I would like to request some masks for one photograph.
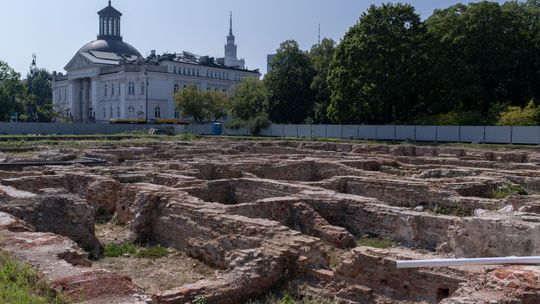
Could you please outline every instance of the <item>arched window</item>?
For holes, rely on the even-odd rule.
[[[117,115],[118,113],[117,117],[120,118],[121,116],[121,109],[119,105],[117,108]]]
[[[181,74],[186,75],[186,68],[183,68],[183,73]]]
[[[113,118],[114,116],[113,109],[112,105],[109,110],[110,117]]]
[[[145,82],[142,82],[141,85],[141,95],[144,95],[145,93]]]
[[[129,81],[128,90],[128,95],[134,95],[135,93],[135,83],[131,81],[130,83]]]
[[[159,106],[155,107],[155,112],[154,114],[155,118],[161,118],[161,110]]]
[[[107,97],[108,86],[106,83],[104,86],[104,97]]]
[[[177,93],[179,90],[179,85],[180,84],[176,83],[174,85],[174,91],[173,89],[174,93]]]
[[[115,86],[114,82],[111,86],[111,96],[114,96],[115,94]]]

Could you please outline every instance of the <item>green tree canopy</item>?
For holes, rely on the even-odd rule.
[[[265,107],[268,101],[269,93],[263,82],[261,80],[254,78],[245,78],[234,90],[231,102],[231,110],[233,117],[244,120],[248,120],[265,112]]]
[[[314,94],[313,122],[318,123],[329,123],[330,121],[327,115],[328,107],[330,103],[330,91],[328,81],[329,69],[335,52],[336,44],[332,39],[324,38],[321,43],[313,46],[309,54],[315,73],[313,80],[310,87]]]
[[[357,24],[350,29],[336,50],[335,56],[330,70],[329,81],[331,93],[331,102],[329,108],[329,115],[334,122],[343,123],[387,123],[406,120],[414,115],[418,106],[422,104],[419,92],[423,83],[421,70],[425,62],[425,55],[423,46],[424,28],[419,16],[411,5],[399,4],[384,4],[380,6],[371,6],[368,11],[361,16]]]
[[[175,94],[175,98],[178,110],[181,111],[183,117],[192,117],[194,121],[200,124],[209,119],[216,121],[226,116],[229,103],[229,99],[227,95],[221,92],[207,91],[205,92],[199,91],[197,87],[193,85],[189,85],[183,90]]]
[[[523,11],[509,5],[506,9],[493,2],[481,2],[467,5],[459,4],[440,10],[436,10],[432,16],[427,19],[426,24],[430,39],[430,56],[433,69],[432,77],[437,79],[433,89],[438,96],[433,111],[453,110],[468,111],[474,110],[486,114],[494,102],[505,102],[517,104],[524,104],[537,93],[533,92],[537,86],[531,87],[537,73],[535,49],[531,39],[531,25]]]
[[[282,43],[270,65],[273,70],[265,76],[264,82],[270,93],[267,108],[270,120],[277,123],[302,123],[311,113],[313,108],[314,98],[313,93],[310,87],[313,80],[314,71],[308,54],[300,49],[296,41],[290,40]]]
[[[23,105],[21,101],[21,97],[25,95],[25,88],[20,78],[20,74],[14,71],[7,63],[0,61],[0,120],[5,121],[9,119],[10,113],[15,112],[19,112],[23,109]]]

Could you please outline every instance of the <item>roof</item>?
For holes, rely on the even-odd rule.
[[[129,44],[120,40],[113,40],[109,39],[105,40],[104,39],[100,39],[91,42],[82,47],[78,52],[84,52],[88,53],[91,52],[108,53],[112,53],[118,55],[129,56],[133,56],[142,57],[138,50]],[[108,59],[107,57],[103,59]]]
[[[254,73],[260,73],[258,69],[254,70],[245,69],[241,69],[236,67],[227,66],[220,62],[219,58],[217,59],[213,57],[207,56],[202,56],[196,55],[192,53],[184,51],[185,52],[173,54],[164,54],[159,57],[159,62],[164,62],[166,61],[171,62],[184,63],[218,68]],[[151,61],[153,56],[149,56],[146,61]]]
[[[100,16],[113,17],[121,17],[122,15],[123,14],[112,6],[110,1],[109,0],[109,5],[103,9],[98,12],[99,17]]]

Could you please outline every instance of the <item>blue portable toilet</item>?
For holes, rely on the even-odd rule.
[[[222,134],[222,124],[218,122],[212,124],[212,134],[217,136]]]

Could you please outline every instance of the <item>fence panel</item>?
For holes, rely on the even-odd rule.
[[[512,127],[504,126],[486,126],[485,135],[485,139],[486,143],[501,143],[510,144],[512,141]]]
[[[394,140],[396,136],[396,131],[395,126],[383,125],[385,126],[376,126],[376,132],[377,136],[376,136],[378,140]]]
[[[438,126],[437,129],[437,141],[444,142],[459,142],[460,140],[460,127],[458,126]]]
[[[297,128],[298,128],[297,135],[299,137],[305,137],[307,138],[312,136],[311,131],[311,125],[298,125]],[[296,138],[296,135],[295,136]]]
[[[415,140],[418,141],[436,141],[437,135],[437,128],[434,126],[417,126],[416,129],[416,136]]]
[[[513,144],[540,144],[540,127],[534,126],[524,126],[522,127],[513,127],[512,140]]]
[[[368,125],[362,125],[358,127],[358,135],[359,139],[363,139],[376,140],[377,138],[377,131],[376,126]]]
[[[482,126],[462,126],[461,129],[461,142],[465,142],[472,143],[476,142],[479,143],[483,143],[485,140],[484,134],[485,130],[486,129]]]
[[[298,135],[298,125],[284,125],[284,136],[287,137],[297,137]]]
[[[326,136],[329,138],[342,138],[343,136],[342,132],[344,126],[342,125],[326,125]]]
[[[270,130],[271,136],[280,137],[284,137],[284,125],[278,124],[273,124],[270,126]]]
[[[343,138],[356,139],[358,139],[359,138],[358,133],[359,126],[355,125],[343,125]]]
[[[326,125],[311,125],[311,136],[315,138],[323,138],[327,137],[326,130]]]
[[[396,126],[396,139],[399,140],[411,140],[411,141],[415,139],[415,127],[413,126]]]

